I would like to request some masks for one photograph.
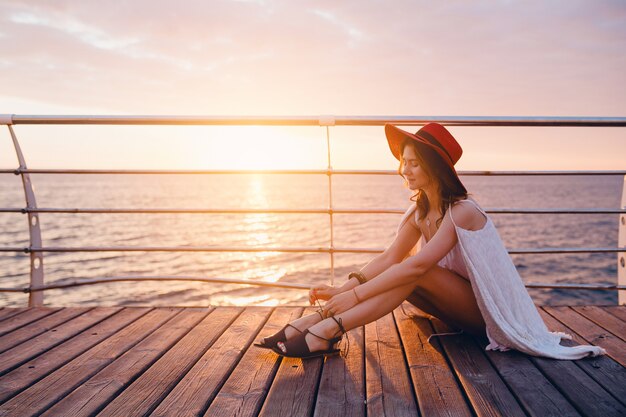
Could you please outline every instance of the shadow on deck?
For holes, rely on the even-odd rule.
[[[273,333],[288,321],[309,311],[298,307],[136,308],[107,307],[87,308],[0,308],[0,415],[31,416],[257,416],[434,416],[504,415],[509,416],[626,416],[626,306],[540,307],[540,312],[550,329],[572,333],[576,342],[603,346],[610,355],[576,361],[559,361],[532,357],[515,352],[484,352],[485,342],[465,335],[448,336],[426,342],[430,333],[447,330],[442,322],[422,316],[418,310],[405,303],[403,307],[367,326],[349,331],[349,355],[307,360],[281,359],[276,354],[250,345],[256,339]]]

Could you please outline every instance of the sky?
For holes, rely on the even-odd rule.
[[[284,1],[262,0],[184,1],[0,1],[0,113],[19,114],[175,115],[292,116],[298,115],[387,116],[626,116],[626,0],[462,1]],[[326,168],[326,130],[318,126],[299,128],[47,126],[14,126],[30,168],[134,168],[201,169]],[[452,127],[451,131],[465,150],[458,166],[459,170],[503,169],[626,169],[626,128],[522,128]],[[330,128],[333,168],[394,169],[397,163],[387,149],[382,126],[363,128]],[[0,129],[0,168],[14,168],[17,162],[7,129]]]

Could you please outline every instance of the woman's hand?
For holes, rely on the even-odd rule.
[[[323,310],[326,317],[339,314],[344,312],[355,306],[358,302],[356,295],[353,291],[348,291],[341,293],[334,296],[324,305]]]
[[[340,293],[339,289],[338,289],[333,286],[323,284],[311,288],[309,291],[309,303],[314,306],[316,299],[323,300],[327,300]]]

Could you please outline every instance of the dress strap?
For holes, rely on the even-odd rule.
[[[412,204],[406,211],[403,216],[397,229],[396,233],[399,233],[401,229],[404,225],[409,219],[410,217],[416,209],[417,208],[415,204]]]
[[[487,217],[487,215],[485,211],[478,204],[478,203],[473,200],[469,198],[463,200],[459,200],[454,204],[460,203],[467,202],[471,204],[478,210],[486,217]],[[454,226],[457,227],[456,223],[454,221],[452,214],[452,210],[451,208],[448,210],[450,214],[450,218]]]

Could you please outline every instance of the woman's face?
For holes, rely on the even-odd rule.
[[[413,146],[405,146],[402,155],[402,174],[408,184],[409,189],[416,190],[425,188],[429,183],[429,179],[424,169],[420,166]]]

